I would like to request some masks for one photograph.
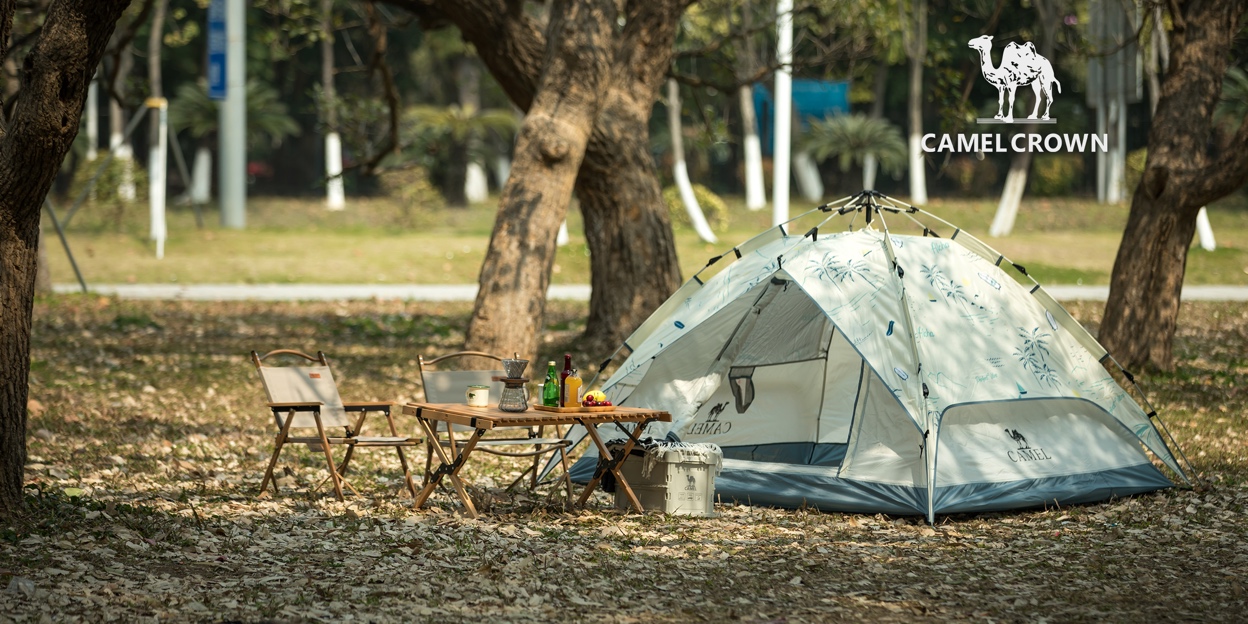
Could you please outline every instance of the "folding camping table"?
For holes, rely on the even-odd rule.
[[[451,433],[451,458],[440,444],[431,445],[441,463],[434,471],[414,501],[413,508],[420,508],[444,477],[449,477],[469,515],[474,518],[478,516],[459,473],[483,434],[494,428],[578,424],[583,426],[599,451],[601,458],[593,477],[582,492],[576,504],[582,507],[607,471],[615,476],[617,487],[622,488],[636,511],[645,511],[620,469],[620,465],[638,441],[638,432],[653,421],[671,422],[671,415],[664,411],[625,407],[615,407],[609,411],[550,412],[533,409],[520,413],[500,411],[495,404],[487,407],[472,407],[462,404],[407,403],[402,409],[403,413],[415,416],[424,433],[434,439],[438,422],[471,427],[472,435],[461,444],[455,441],[452,427],[445,428]],[[629,439],[614,451],[607,447],[597,426],[613,424]],[[637,423],[631,432],[624,423]]]

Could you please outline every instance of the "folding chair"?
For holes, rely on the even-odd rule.
[[[391,404],[383,402],[361,402],[345,403],[341,400],[325,354],[318,351],[316,358],[296,350],[278,349],[262,355],[252,350],[251,359],[260,375],[278,430],[273,454],[268,464],[260,489],[262,494],[271,480],[276,495],[277,487],[273,472],[283,446],[289,443],[306,443],[313,452],[323,452],[337,499],[343,500],[343,485],[359,496],[359,492],[343,477],[356,447],[395,447],[403,470],[407,488],[415,498],[416,491],[403,448],[421,444],[420,438],[399,437],[391,412]],[[389,424],[390,436],[360,436],[368,412],[383,412]],[[265,362],[273,356],[288,356],[316,364],[311,366],[274,366]],[[336,467],[330,448],[335,445],[342,445],[347,448],[342,464]],[[327,429],[343,428],[343,435],[328,435]],[[360,413],[354,424],[347,413]],[[291,435],[291,430],[301,430],[306,433],[296,436]]]
[[[427,403],[464,403],[466,388],[471,385],[490,385],[490,398],[496,403],[503,386],[497,379],[505,375],[501,368],[488,370],[472,368],[474,364],[485,362],[501,362],[502,358],[492,354],[475,351],[461,351],[429,359],[419,355],[418,361],[425,398]],[[509,491],[524,480],[526,476],[530,477],[529,490],[538,487],[538,471],[542,455],[558,453],[564,469],[563,480],[570,501],[571,488],[566,451],[570,444],[557,426],[553,426],[555,437],[544,437],[544,427],[517,427],[525,433],[519,437],[482,437],[474,449],[495,455],[513,457],[533,457],[533,462],[504,491]],[[448,431],[444,423],[438,423],[437,440],[427,439],[426,470],[423,483],[428,484],[434,443],[449,448],[456,454],[456,433],[474,431],[469,427],[454,424]],[[516,450],[524,446],[533,447],[528,450]],[[508,429],[495,429],[504,432]]]

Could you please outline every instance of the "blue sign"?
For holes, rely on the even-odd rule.
[[[207,29],[208,49],[207,77],[209,98],[218,101],[226,99],[226,51],[228,42],[226,28],[226,13],[225,0],[211,0],[208,11],[208,25]]]
[[[800,129],[804,131],[811,117],[819,119],[830,116],[849,114],[849,89],[850,85],[848,81],[792,79],[792,97],[795,121]],[[755,84],[753,91],[756,118],[761,143],[764,155],[771,155],[773,147],[772,140],[774,105],[773,95],[770,90],[760,84]]]

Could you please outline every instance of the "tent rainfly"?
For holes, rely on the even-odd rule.
[[[720,445],[724,453],[723,471],[716,481],[716,494],[722,501],[843,511],[924,515],[1001,510],[1096,501],[1169,487],[1174,483],[1152,462],[1153,457],[1189,485],[1191,480],[1161,436],[1175,442],[1150,406],[1147,413],[1102,365],[1118,362],[1025,271],[977,239],[926,212],[868,190],[772,228],[720,257],[735,261],[704,281],[704,268],[662,305],[623,345],[631,353],[602,388],[616,404],[667,410],[674,421],[650,425],[647,435]],[[923,228],[920,236],[891,234],[884,216],[904,216]],[[572,468],[573,479],[588,480],[599,459],[592,449]],[[800,236],[785,227],[811,214],[823,220]],[[821,234],[829,220],[852,214],[848,232]],[[925,215],[948,228],[941,237],[915,217]],[[866,227],[853,228],[858,215],[865,215]]]

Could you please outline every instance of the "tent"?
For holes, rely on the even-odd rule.
[[[1079,323],[1020,267],[965,232],[916,208],[867,190],[769,230],[712,261],[646,320],[620,349],[629,355],[602,388],[615,403],[670,411],[674,422],[652,424],[645,435],[720,445],[725,457],[715,491],[721,501],[845,511],[934,515],[1090,502],[1173,486],[1161,465],[1191,483],[1162,434],[1175,444],[1151,407],[1146,412],[1104,367],[1118,365]],[[587,480],[598,462],[592,450],[573,467],[573,479]],[[890,233],[884,218],[915,221],[917,236]],[[823,221],[799,235],[792,224],[811,215]],[[829,221],[850,220],[848,231],[825,234]],[[733,261],[709,278],[709,269],[721,260]],[[917,220],[935,218],[941,234]]]

